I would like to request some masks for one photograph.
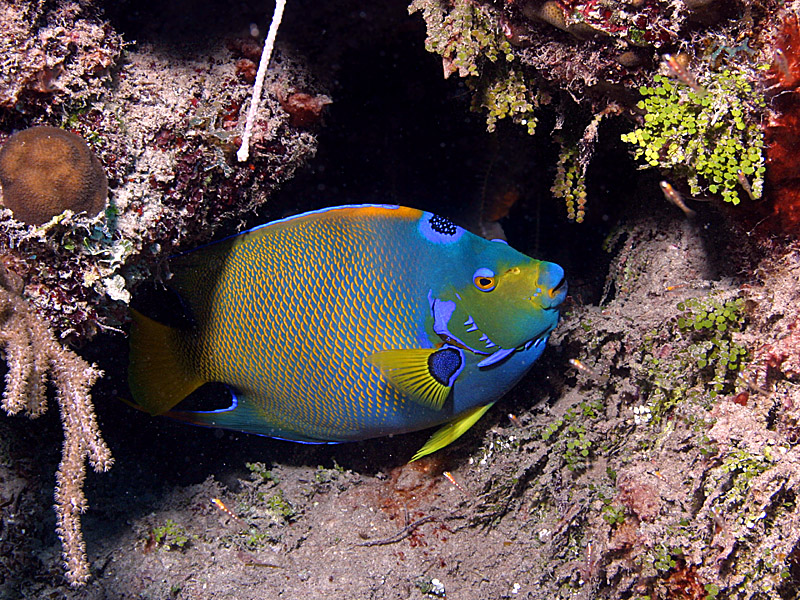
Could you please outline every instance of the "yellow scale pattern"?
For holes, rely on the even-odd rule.
[[[202,341],[203,353],[201,372],[207,379],[227,381],[261,404],[272,427],[323,439],[358,438],[361,427],[387,425],[406,400],[382,381],[378,370],[365,358],[382,349],[419,347],[414,326],[424,318],[427,291],[393,283],[405,281],[410,249],[378,241],[386,238],[386,214],[359,216],[336,210],[323,217],[265,229],[264,235],[254,236],[234,248],[212,303],[222,307],[212,312]],[[334,224],[333,219],[351,218],[349,227]],[[404,208],[411,218],[422,213]]]

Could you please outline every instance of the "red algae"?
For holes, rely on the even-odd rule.
[[[772,110],[764,129],[767,148],[767,165],[766,182],[768,193],[773,199],[773,213],[778,218],[773,227],[788,233],[796,233],[800,224],[800,166],[796,159],[800,146],[800,99],[796,91],[800,81],[800,28],[797,15],[789,14],[783,18],[774,44],[773,61],[766,79],[768,93]]]

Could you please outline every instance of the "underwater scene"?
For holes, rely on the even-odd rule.
[[[436,599],[794,600],[800,594],[800,0],[172,0],[0,0],[0,351],[3,387],[0,416],[0,600]]]

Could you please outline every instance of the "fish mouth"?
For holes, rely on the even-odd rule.
[[[434,322],[433,327],[435,333],[441,338],[443,342],[474,354],[487,357],[478,363],[478,368],[486,368],[503,361],[516,351],[523,351],[539,347],[546,343],[553,328],[549,329],[518,347],[504,348],[496,343],[484,332],[479,329],[472,316],[470,314],[464,324],[468,332],[480,331],[481,335],[479,341],[484,342],[486,349],[495,349],[492,351],[480,350],[471,346],[450,331],[448,324],[456,308],[456,303],[453,301],[437,299],[429,292],[429,301]]]
[[[550,310],[554,310],[558,308],[560,304],[564,301],[568,292],[568,285],[566,277],[563,275],[557,285],[551,288],[547,294],[547,304],[546,309]]]
[[[543,310],[550,311],[557,310],[565,299],[568,291],[568,286],[566,278],[563,275],[556,285],[552,287],[548,290],[541,287],[537,287],[535,292],[527,299],[536,304]]]

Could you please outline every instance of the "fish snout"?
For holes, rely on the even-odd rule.
[[[560,305],[566,298],[568,287],[563,268],[554,263],[543,262],[540,271],[538,284],[546,293],[542,295],[542,304],[544,308],[553,309]]]

